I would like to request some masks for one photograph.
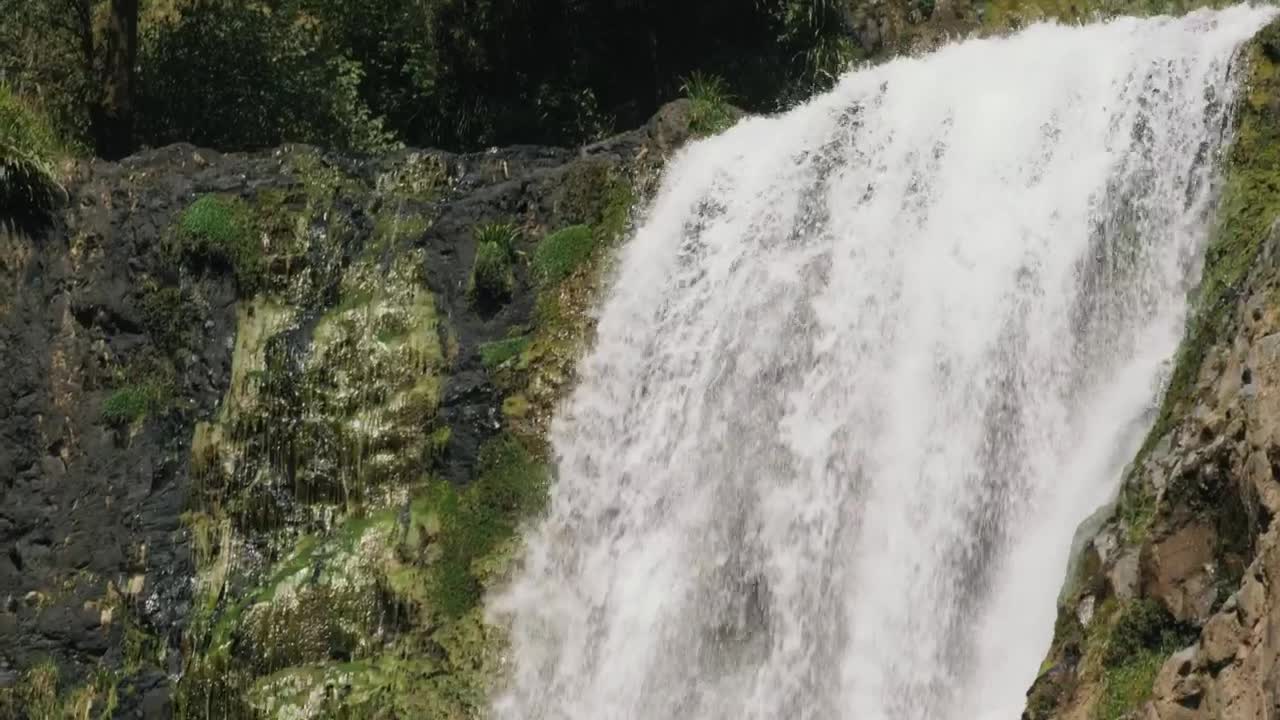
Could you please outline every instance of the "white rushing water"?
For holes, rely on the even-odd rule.
[[[1123,20],[1081,27],[1036,25],[1010,38],[971,41],[845,76],[834,91],[780,117],[754,119],[689,148],[669,165],[660,191],[624,251],[578,386],[552,429],[559,470],[548,517],[529,532],[526,564],[490,609],[512,627],[511,682],[495,701],[495,716],[512,719],[847,718],[878,720],[1016,719],[1049,643],[1073,530],[1115,491],[1120,470],[1147,426],[1162,374],[1177,345],[1212,214],[1217,160],[1228,138],[1236,50],[1273,12],[1240,7],[1177,19]]]

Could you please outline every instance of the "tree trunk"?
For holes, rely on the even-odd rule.
[[[135,89],[136,81],[135,70],[138,42],[139,0],[111,0],[111,8],[104,39],[104,53],[101,76],[101,98],[94,113],[93,130],[97,153],[105,159],[117,159],[126,155],[132,150]]]

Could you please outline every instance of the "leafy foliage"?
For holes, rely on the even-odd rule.
[[[643,122],[660,104],[677,96],[684,79],[698,73],[725,78],[725,88],[749,110],[771,110],[827,84],[857,54],[850,39],[846,4],[840,0],[757,0],[747,3],[722,0],[691,4],[564,0],[533,3],[480,0],[373,0],[359,4],[334,0],[159,0],[142,5],[135,146],[185,141],[227,149],[261,148],[289,141],[313,143],[357,152],[377,150],[393,142],[464,150],[517,142],[576,144]],[[49,108],[57,126],[74,137],[87,138],[100,88],[96,80],[107,0],[0,0],[0,17],[19,18],[0,27],[0,76]]]
[[[359,95],[364,69],[326,41],[325,30],[303,19],[302,8],[286,3],[274,8],[258,3],[205,2],[188,6],[172,24],[149,28],[143,48],[142,136],[151,144],[186,141],[219,147],[246,148],[266,147],[288,141],[316,143],[354,151],[374,151],[389,145],[390,138],[373,112]]]
[[[510,223],[489,223],[477,227],[474,234],[477,244],[493,243],[502,249],[510,258],[514,258],[516,253],[516,243],[519,239],[520,231],[516,226]]]

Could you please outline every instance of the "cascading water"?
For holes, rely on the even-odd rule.
[[[1011,38],[974,41],[847,75],[834,91],[780,117],[748,120],[724,135],[693,145],[669,166],[659,193],[623,254],[580,383],[552,430],[559,471],[548,518],[530,532],[525,567],[490,607],[512,625],[512,678],[493,708],[501,718],[761,718],[957,719],[1017,717],[1052,634],[1055,606],[1075,526],[1114,492],[1121,467],[1146,428],[1159,382],[1178,341],[1211,220],[1217,158],[1229,133],[1235,51],[1273,12],[1241,7],[1177,19],[1123,20],[1083,27],[1037,25]]]

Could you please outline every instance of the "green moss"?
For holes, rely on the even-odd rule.
[[[1117,500],[1116,515],[1125,531],[1128,542],[1133,545],[1140,545],[1148,535],[1156,513],[1156,499],[1151,489],[1144,483],[1126,480]]]
[[[367,251],[375,256],[379,256],[398,247],[401,240],[412,240],[422,237],[431,226],[430,220],[422,215],[406,211],[401,204],[378,214]]]
[[[159,665],[164,649],[163,644],[152,634],[143,629],[126,609],[125,614],[122,645],[122,653],[124,662],[123,669],[128,676],[134,674],[147,665]]]
[[[485,367],[491,370],[520,355],[527,350],[532,339],[527,335],[523,335],[483,344],[479,348],[482,361]]]
[[[486,308],[504,303],[511,298],[515,284],[515,278],[509,254],[498,243],[488,242],[478,245],[468,288],[469,295],[476,304]]]
[[[171,389],[161,383],[152,381],[119,388],[107,397],[102,406],[102,418],[109,423],[119,425],[127,424],[140,420],[150,413],[165,408],[171,396]]]
[[[983,5],[982,24],[985,29],[1000,32],[1018,29],[1034,22],[1053,20],[1061,22],[1089,22],[1122,15],[1145,16],[1160,14],[1180,15],[1199,7],[1223,7],[1225,3],[1216,1],[1202,2],[1187,0],[1095,0],[1085,3],[1073,2],[1069,0],[991,0]]]
[[[1128,662],[1130,658],[1146,650],[1156,650],[1164,648],[1175,649],[1195,639],[1193,629],[1180,625],[1156,600],[1144,599],[1125,603],[1121,608],[1112,625],[1102,658],[1105,667],[1118,667]]]
[[[603,206],[593,228],[598,243],[602,245],[610,245],[619,240],[627,230],[631,219],[631,213],[636,203],[636,194],[631,184],[620,178],[613,177],[606,186],[603,195]]]
[[[553,285],[561,281],[589,258],[597,245],[597,237],[589,226],[577,225],[562,229],[545,237],[538,246],[533,257],[532,265],[539,282],[545,285]]]
[[[485,444],[479,454],[477,479],[461,493],[442,497],[438,509],[442,518],[440,555],[435,566],[432,606],[447,617],[459,617],[478,605],[482,590],[482,581],[473,570],[473,564],[496,549],[515,533],[520,521],[544,506],[548,487],[547,469],[534,459],[520,442],[508,436],[501,436]]]
[[[706,136],[720,133],[732,126],[736,120],[727,87],[723,79],[713,75],[696,72],[687,77],[682,86],[683,92],[690,101],[690,130],[697,136]]]

